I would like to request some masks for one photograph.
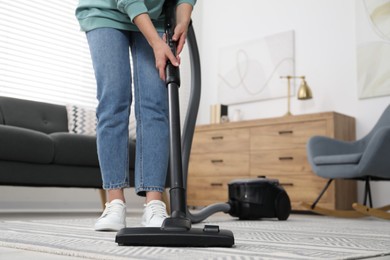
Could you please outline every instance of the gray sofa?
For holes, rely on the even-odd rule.
[[[0,97],[0,185],[54,187],[102,188],[102,183],[97,154],[96,137],[92,136],[69,133],[68,128],[68,120],[66,106],[6,97]],[[130,175],[131,185],[134,186],[134,180],[135,142],[131,141],[129,145],[130,149]]]

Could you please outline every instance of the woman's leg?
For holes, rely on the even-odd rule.
[[[169,152],[169,134],[168,111],[168,101],[167,90],[164,82],[160,79],[158,71],[155,65],[155,57],[152,49],[142,34],[138,32],[131,32],[131,44],[134,72],[134,77],[133,77],[135,89],[134,93],[137,128],[136,156],[135,169],[135,186],[137,194],[142,196],[146,196],[146,207],[144,211],[142,224],[146,226],[161,226],[163,220],[167,217],[166,214],[165,204],[161,202],[162,198],[162,193],[165,189],[166,178],[168,166]]]
[[[118,215],[118,218],[109,218],[106,211],[98,221],[100,223],[104,222],[103,225],[98,225],[100,230],[105,230],[104,227],[109,226],[113,222],[124,222],[124,204],[125,200],[122,188],[129,187],[128,136],[128,127],[131,99],[131,81],[129,55],[129,43],[128,32],[118,30],[110,28],[99,28],[86,33],[90,49],[97,85],[97,97],[99,102],[97,109],[98,124],[97,127],[97,142],[99,162],[102,174],[103,184],[103,188],[108,190],[108,198],[109,202],[106,208],[115,206],[109,204],[114,201],[117,205],[117,211],[110,211]]]
[[[93,30],[87,33],[97,84],[97,97],[99,102],[97,109],[98,124],[97,127],[97,140],[99,160],[102,173],[103,183],[103,188],[107,190],[119,190],[129,186],[128,174],[129,170],[128,153],[128,127],[131,99],[131,81],[129,55],[129,40],[126,32],[121,31],[109,28],[102,28]]]
[[[168,112],[168,101],[167,90],[164,82],[159,77],[159,73],[155,66],[155,60],[153,51],[142,34],[138,32],[132,32],[131,37],[131,46],[134,70],[134,77],[135,91],[134,95],[137,126],[136,158],[135,169],[135,186],[137,194],[143,196],[150,192],[162,193],[164,191],[168,166],[169,152],[169,135]]]

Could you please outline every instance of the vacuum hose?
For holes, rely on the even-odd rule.
[[[187,43],[189,48],[191,75],[191,87],[188,107],[183,128],[182,143],[182,154],[183,176],[184,187],[187,188],[188,166],[192,143],[200,101],[201,91],[201,71],[199,51],[192,23],[190,23],[187,36]],[[217,203],[208,206],[195,214],[190,212],[187,207],[187,218],[190,219],[192,223],[199,223],[213,214],[220,212],[229,213],[231,209],[230,203]]]

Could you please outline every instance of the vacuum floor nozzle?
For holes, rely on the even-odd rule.
[[[220,230],[219,226],[209,225],[205,225],[204,228],[192,228],[188,230],[181,231],[175,230],[167,230],[157,227],[146,227],[124,228],[119,231],[116,236],[116,243],[121,246],[153,246],[176,247],[232,247],[234,244],[234,237],[232,232],[228,230]]]

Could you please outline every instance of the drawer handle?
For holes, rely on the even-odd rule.
[[[281,186],[294,186],[294,184],[292,183],[280,183]]]
[[[282,161],[292,160],[295,158],[291,157],[287,157],[289,156],[285,157],[279,157],[279,160]]]
[[[221,159],[214,159],[216,160],[212,160],[210,161],[214,164],[215,163],[223,163],[223,160]]]
[[[213,187],[221,187],[224,185],[221,183],[211,183],[210,185]]]
[[[223,138],[223,136],[214,136],[210,138],[213,140],[222,140]]]
[[[279,135],[292,134],[293,134],[293,131],[291,130],[286,130],[284,131],[279,131]]]

